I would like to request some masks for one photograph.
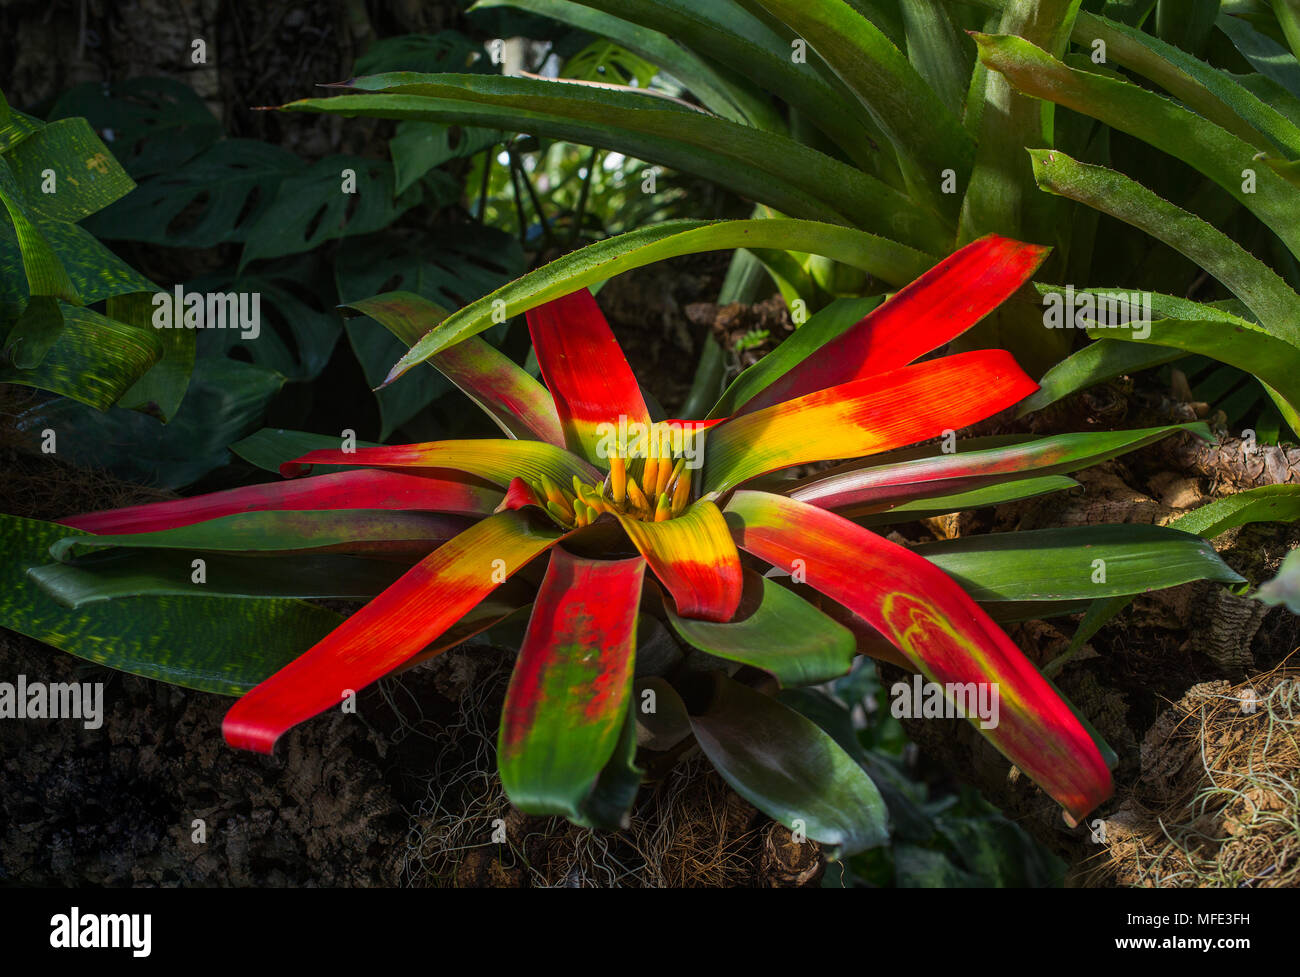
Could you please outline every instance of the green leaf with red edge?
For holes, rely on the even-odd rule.
[[[881,511],[912,500],[940,497],[1026,477],[1066,474],[1120,455],[1179,431],[1189,431],[1209,441],[1212,434],[1203,422],[1114,432],[1083,432],[1049,436],[1006,447],[946,454],[888,465],[865,464],[823,476],[811,476],[781,493],[791,498],[850,515]]]
[[[713,696],[706,709],[689,717],[698,743],[723,778],[743,797],[775,820],[794,830],[800,821],[807,837],[829,847],[832,859],[884,844],[888,838],[888,812],[877,788],[859,764],[813,721],[773,699],[715,672]]]
[[[1020,650],[951,578],[920,556],[838,516],[810,505],[764,493],[737,491],[727,506],[726,518],[740,547],[788,572],[801,559],[805,583],[849,608],[892,641],[927,679],[939,684],[976,682],[997,683],[1001,705],[998,727],[979,731],[1079,821],[1111,794],[1113,787],[1108,768],[1089,734]]]
[[[742,568],[737,550],[722,514],[715,503],[709,500],[698,500],[679,516],[662,522],[648,522],[616,514],[628,536],[673,598],[679,615],[710,621],[727,621],[733,617],[740,603],[743,590]]]
[[[852,633],[793,592],[751,570],[745,570],[743,594],[735,619],[724,624],[682,617],[665,604],[666,616],[680,637],[695,647],[717,657],[756,667],[772,673],[784,687],[820,683],[847,674],[856,653],[856,642]]]
[[[138,533],[169,529],[243,512],[291,510],[374,509],[439,512],[466,515],[486,515],[493,512],[502,499],[501,491],[432,475],[379,470],[354,470],[279,482],[247,486],[193,497],[84,514],[60,519],[63,524],[94,533]]]
[[[556,546],[537,595],[525,638],[507,689],[499,735],[498,764],[503,787],[514,806],[528,813],[577,817],[607,762],[612,758],[626,720],[634,666],[637,615],[645,566],[642,558],[607,561],[585,559]]]
[[[504,354],[478,337],[471,337],[432,356],[427,362],[442,373],[492,418],[505,433],[514,438],[535,439],[563,446],[563,436],[552,398],[541,384]],[[409,347],[448,316],[447,311],[419,295],[397,290],[346,304],[340,308],[373,318]]]
[[[315,450],[281,466],[281,473],[287,477],[304,474],[314,465],[366,465],[395,468],[451,469],[480,477],[505,488],[515,476],[537,483],[544,474],[558,485],[569,485],[576,474],[583,482],[594,483],[602,480],[604,474],[583,460],[561,448],[545,442],[501,439],[470,439],[363,448],[350,452],[331,449]]]
[[[989,234],[961,248],[865,316],[854,327],[830,341],[739,405],[735,413],[748,413],[816,391],[897,369],[936,349],[971,328],[1019,289],[1043,263],[1050,249]]]
[[[1038,388],[1007,353],[998,349],[957,354],[907,366],[823,390],[723,422],[708,432],[705,444],[704,492],[720,492],[770,471],[802,463],[863,456],[918,442],[972,424],[1018,402]]]
[[[430,548],[457,535],[472,523],[467,518],[433,513],[380,510],[340,509],[336,510],[259,511],[239,513],[174,528],[148,532],[69,537],[51,546],[51,555],[60,562],[69,562],[97,550],[115,547],[154,549],[179,549],[215,552],[276,553],[318,552],[383,553],[425,552]]]
[[[390,587],[301,656],[256,687],[231,708],[223,723],[223,735],[232,746],[270,754],[278,737],[293,726],[340,702],[349,690],[357,691],[410,660],[442,635],[508,577],[565,536],[552,527],[532,522],[526,513],[503,512],[484,519],[434,551]]]
[[[603,464],[597,448],[602,438],[597,428],[605,424],[618,425],[625,416],[628,424],[648,425],[651,419],[635,376],[591,292],[583,288],[527,311],[526,319],[542,376],[553,398],[563,431],[565,445],[574,453],[595,464]]]

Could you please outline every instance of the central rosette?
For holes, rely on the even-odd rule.
[[[692,480],[700,459],[701,440],[697,431],[679,422],[670,421],[648,424],[630,422],[623,416],[618,423],[601,423],[597,428],[596,454],[608,471],[603,481],[586,483],[574,475],[571,490],[543,475],[531,486],[552,517],[565,526],[582,528],[606,512],[644,521],[663,522],[684,513],[692,499]]]

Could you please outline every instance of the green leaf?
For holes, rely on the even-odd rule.
[[[1144,593],[1202,579],[1237,584],[1244,580],[1223,562],[1207,542],[1194,534],[1167,527],[1136,525],[1099,525],[984,535],[920,544],[914,551],[934,563],[964,587],[977,601],[1050,601],[1101,598]]]
[[[162,551],[129,551],[105,560],[98,560],[86,566],[55,563],[31,568],[28,576],[59,603],[73,609],[99,602],[142,596],[160,596],[268,598],[330,598],[367,600],[389,587],[408,567],[405,563],[340,554],[318,554],[267,558],[258,556],[204,555],[204,582],[195,583],[191,554]]]
[[[1230,529],[1250,523],[1265,522],[1293,522],[1300,519],[1300,486],[1279,484],[1256,487],[1209,503],[1179,517],[1169,524],[1177,529],[1210,539]]]
[[[340,623],[339,614],[292,599],[248,601],[220,598],[144,597],[103,603],[77,610],[65,609],[26,578],[27,568],[47,563],[49,545],[75,531],[64,526],[0,514],[0,625],[82,658],[139,675],[195,689],[229,695],[242,694],[301,654]]]
[[[1017,411],[1017,417],[1039,410],[1072,394],[1118,376],[1134,373],[1179,359],[1185,354],[1180,350],[1112,339],[1101,339],[1080,349],[1050,369],[1040,380],[1040,390],[1022,402]]]
[[[1189,52],[1198,53],[1203,49],[1213,30],[1219,13],[1220,0],[1158,0],[1156,8],[1155,27],[1160,38]]]
[[[333,306],[336,294],[334,262],[311,255],[269,264],[236,276],[230,270],[188,282],[187,291],[202,294],[242,294],[259,296],[260,326],[256,337],[238,329],[207,329],[199,332],[200,351],[203,356],[229,356],[233,350],[241,350],[237,355],[295,381],[313,380],[324,370],[343,331],[342,321]]]
[[[101,410],[109,409],[163,354],[163,344],[155,333],[121,323],[84,308],[64,304],[62,311],[64,325],[36,369],[24,370],[14,367],[0,367],[0,383],[7,382],[55,392]]]
[[[830,736],[809,719],[776,701],[715,672],[713,697],[704,713],[691,716],[691,725],[700,746],[722,776],[740,795],[787,828],[803,827],[807,837],[826,845],[832,859],[884,844],[888,837],[888,812],[881,795],[866,773]]]
[[[724,659],[763,669],[773,674],[783,686],[814,684],[832,679],[847,673],[856,653],[856,640],[851,632],[790,590],[750,570],[745,570],[742,601],[736,615],[729,623],[717,623],[678,616],[670,601],[664,601],[666,615],[679,636],[700,650]]]
[[[1031,152],[1036,178],[1043,189],[1074,199],[1142,229],[1182,253],[1223,283],[1259,317],[1259,328],[1279,342],[1270,346],[1276,351],[1283,344],[1300,347],[1300,298],[1277,274],[1221,232],[1117,172],[1104,168],[1081,164],[1059,152]],[[1271,397],[1293,429],[1300,427],[1300,415],[1295,397],[1266,386]],[[1213,327],[1195,325],[1195,340],[1201,347],[1217,342]]]
[[[1074,199],[1132,225],[1173,247],[1223,283],[1259,317],[1261,327],[1276,338],[1300,345],[1300,298],[1277,274],[1221,232],[1120,173],[1106,168],[1082,164],[1058,151],[1032,151],[1036,180],[1044,190]]]
[[[1276,576],[1263,584],[1251,596],[1255,599],[1272,606],[1284,605],[1294,614],[1300,614],[1300,551],[1292,550],[1284,559]]]
[[[31,211],[45,219],[76,222],[96,213],[131,191],[136,185],[84,119],[74,118],[52,122],[5,155]]]
[[[662,33],[569,0],[480,0],[471,9],[475,11],[501,7],[511,7],[551,18],[599,37],[607,38],[659,67],[693,93],[703,106],[720,117],[771,131],[784,132],[785,124],[766,96],[727,71],[709,63],[706,59]]]
[[[1243,19],[1224,13],[1218,17],[1217,25],[1230,39],[1239,52],[1247,59],[1256,70],[1294,95],[1300,98],[1300,66],[1295,55],[1268,36],[1256,30]]]
[[[106,470],[123,480],[173,489],[191,484],[208,472],[229,462],[228,444],[244,436],[260,422],[268,401],[284,383],[281,375],[249,364],[223,358],[198,358],[193,373],[179,410],[168,424],[138,411],[112,408],[105,413],[68,399],[57,399],[38,404],[21,413],[15,420],[17,438],[26,450],[39,454],[43,432],[47,428],[57,433],[58,457],[79,466]],[[153,339],[158,332],[132,331]]]
[[[809,51],[807,63],[795,63],[791,41],[732,0],[581,0],[584,5],[661,33],[689,50],[725,65],[762,89],[781,98],[824,133],[860,166],[881,172],[889,166],[878,161],[882,153],[872,144],[871,132],[876,128],[867,109],[854,99],[844,97],[842,90],[815,68],[816,53]]]
[[[55,250],[27,208],[22,193],[12,172],[5,160],[0,159],[0,198],[18,241],[22,269],[27,281],[27,290],[31,296],[48,296],[78,305],[82,304],[82,300]],[[5,274],[13,274],[7,268]]]
[[[1270,169],[1257,167],[1253,193],[1244,188],[1243,170],[1251,167],[1256,148],[1167,98],[1125,81],[1067,67],[1044,51],[1018,38],[977,35],[981,59],[992,69],[1001,73],[1021,92],[1053,102],[1097,119],[1113,128],[1128,133],[1189,164],[1223,188],[1278,235],[1294,253],[1300,253],[1300,223],[1294,219],[1300,200],[1297,190]],[[1044,154],[1030,150],[1037,161]]]
[[[943,496],[936,496],[902,503],[880,512],[859,517],[856,521],[865,526],[887,525],[1003,504],[1079,487],[1079,482],[1059,474],[1035,477],[1026,477]]]
[[[628,712],[612,756],[600,773],[592,790],[582,803],[578,814],[570,818],[573,823],[583,826],[608,830],[627,829],[630,825],[630,812],[641,784],[643,771],[635,765],[637,742],[635,717],[637,700],[629,697]]]
[[[83,115],[101,135],[129,174],[137,180],[155,173],[171,172],[221,138],[221,124],[191,87],[177,80],[165,78],[136,78],[110,84],[86,81],[61,95],[50,114],[51,120]]]
[[[1008,79],[995,70],[983,73],[983,102],[978,109],[980,125],[974,168],[962,204],[959,243],[965,243],[991,231],[1042,244],[1050,244],[1056,224],[1054,202],[1036,191],[1031,168],[1022,154],[1025,147],[1054,147],[1054,107],[1017,93]],[[1013,0],[1005,6],[999,26],[1000,33],[1024,38],[1022,45],[1040,47],[1058,56],[1064,53],[1080,0]]]
[[[1261,150],[1284,150],[1291,156],[1300,155],[1300,127],[1229,74],[1191,56],[1183,50],[1136,29],[1084,12],[1079,15],[1073,35],[1075,41],[1088,48],[1097,39],[1105,43],[1106,58],[1124,66],[1159,85],[1195,112]]]
[[[154,310],[153,293],[143,292],[133,294],[112,296],[107,299],[107,314],[112,319],[140,329],[154,331],[162,344],[162,357],[128,390],[117,400],[117,406],[125,409],[140,410],[155,416],[166,423],[176,415],[187,391],[194,367],[197,342],[195,332],[187,329],[152,330],[152,318]]]
[[[607,39],[598,39],[567,59],[559,72],[559,78],[621,85],[647,89],[659,70],[655,65]]]
[[[975,59],[973,45],[953,21],[942,0],[915,0],[900,6],[906,33],[906,51],[909,61],[948,110],[958,116],[963,112],[972,69]]]
[[[39,366],[41,362],[62,331],[64,322],[60,303],[54,297],[36,295],[30,299],[26,308],[4,340],[4,354],[15,368],[22,370],[31,370]]]
[[[271,144],[249,139],[227,139],[216,144],[177,169],[147,178],[130,196],[102,214],[87,228],[102,237],[139,241],[171,247],[209,248],[223,243],[245,241],[271,205],[283,180],[305,169],[295,155]]]
[[[870,227],[919,247],[938,248],[946,237],[941,223],[903,194],[870,175],[781,135],[722,120],[671,100],[632,90],[611,90],[590,85],[523,78],[395,73],[352,80],[350,86],[373,93],[301,100],[282,106],[286,110],[488,126],[611,149],[632,157],[693,173],[796,217]]]
[[[450,160],[468,157],[489,148],[501,139],[501,134],[495,130],[454,125],[444,126],[419,122],[398,122],[395,135],[389,142],[389,151],[394,169],[395,193],[399,196],[431,170]]]
[[[953,168],[962,181],[970,168],[974,146],[957,117],[946,107],[903,55],[871,21],[840,0],[757,0],[760,5],[790,27],[823,57],[844,83],[863,102],[900,155],[910,163],[903,171],[914,196],[944,204],[943,196],[937,192],[943,169]]]
[[[157,286],[122,260],[81,226],[65,222],[38,220],[37,227],[57,254],[82,301],[87,305],[118,295],[157,291]]]
[[[679,255],[735,248],[776,248],[820,254],[864,270],[888,282],[901,285],[917,277],[938,260],[901,244],[863,232],[818,222],[777,219],[712,222],[671,221],[613,237],[571,253],[529,273],[452,314],[416,344],[388,374],[388,383],[439,350],[491,327],[495,302],[502,301],[507,319],[551,300],[634,268]]]
[[[1169,528],[1211,539],[1232,528],[1258,522],[1293,522],[1300,518],[1300,485],[1267,485],[1244,491],[1202,506],[1171,521]],[[1120,595],[1093,601],[1066,650],[1045,669],[1045,673],[1053,674],[1072,658],[1079,648],[1131,602],[1132,597]]]
[[[396,196],[392,165],[386,162],[354,156],[331,156],[317,162],[302,173],[283,179],[273,202],[246,233],[246,243],[240,261],[241,268],[254,260],[309,251],[328,240],[370,233],[386,227],[418,201],[419,193],[414,188],[401,196]]]

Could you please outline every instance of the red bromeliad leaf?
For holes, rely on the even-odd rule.
[[[1073,472],[1183,430],[1208,438],[1209,430],[1201,423],[1114,432],[1086,432],[1051,436],[999,448],[944,454],[887,465],[858,464],[806,479],[781,491],[783,495],[848,515],[877,511],[891,504],[951,494],[1024,477],[1029,473],[1038,476]]]
[[[194,497],[85,514],[59,520],[65,525],[99,534],[148,532],[185,526],[217,517],[252,511],[350,509],[389,509],[418,510],[473,515],[490,514],[502,498],[499,491],[460,481],[414,473],[356,470],[290,481],[249,486]]]
[[[546,389],[505,355],[478,337],[470,337],[429,357],[427,361],[441,372],[486,412],[510,437],[536,439],[563,446],[563,438],[554,404]],[[418,342],[422,336],[446,318],[449,312],[415,293],[397,291],[347,304],[344,308],[370,316],[410,347]]]
[[[601,437],[597,426],[606,423],[617,425],[623,416],[629,424],[650,424],[650,416],[633,372],[591,293],[585,288],[526,312],[526,318],[542,375],[554,400],[568,449],[594,463],[602,463],[596,449]]]
[[[278,737],[291,727],[340,702],[349,691],[359,691],[421,652],[514,572],[564,537],[559,531],[534,525],[525,513],[503,512],[482,520],[429,555],[308,651],[254,688],[232,707],[222,724],[225,737],[231,746],[270,754]]]
[[[851,609],[893,642],[928,679],[939,684],[992,683],[999,693],[998,726],[980,732],[1079,821],[1112,793],[1111,775],[1091,735],[1017,647],[953,580],[922,557],[836,515],[807,504],[760,492],[738,491],[727,506],[727,520],[740,547],[766,561],[787,570],[798,565],[807,584]]]
[[[627,706],[633,675],[637,618],[645,565],[641,557],[611,561],[587,560],[555,547],[535,602],[526,635],[506,693],[499,738],[498,761],[502,784],[513,805],[529,813],[577,816],[616,746],[628,715]]]
[[[499,508],[503,510],[516,510],[528,507],[533,507],[544,510],[546,509],[545,501],[539,498],[537,494],[531,486],[521,478],[512,478]]]
[[[604,474],[562,448],[544,442],[500,439],[475,439],[420,443],[408,445],[359,448],[353,451],[331,450],[315,450],[281,466],[281,473],[289,478],[306,473],[312,465],[369,465],[379,467],[449,469],[468,473],[505,487],[513,477],[523,477],[536,483],[544,474],[559,485],[568,485],[575,474],[585,482],[599,482]]]
[[[726,421],[708,432],[705,447],[704,491],[721,492],[751,478],[795,464],[862,456],[917,442],[972,424],[1012,405],[1035,391],[1037,386],[1004,350],[966,352],[916,364],[819,391]]]
[[[721,512],[711,500],[699,500],[678,517],[663,522],[645,522],[621,515],[617,516],[628,535],[674,600],[679,616],[710,621],[728,621],[735,615],[743,593],[743,575],[738,553]]]
[[[896,369],[937,348],[969,329],[1021,287],[1043,262],[1050,249],[990,234],[960,249],[900,291],[843,334],[834,339],[743,404],[736,413],[745,414],[822,389]]]

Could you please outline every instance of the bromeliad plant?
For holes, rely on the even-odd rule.
[[[14,552],[31,553],[38,538],[58,562],[30,570],[44,591],[80,611],[144,601],[141,613],[168,615],[147,601],[277,603],[286,595],[374,597],[281,668],[249,667],[242,651],[274,627],[266,615],[242,610],[243,640],[187,657],[174,624],[120,649],[85,616],[58,622],[27,586],[29,609],[6,603],[3,623],[84,655],[185,684],[244,691],[223,722],[228,743],[269,754],[281,734],[389,674],[417,663],[532,605],[501,719],[498,767],[508,796],[522,809],[601,826],[619,825],[637,792],[637,741],[659,751],[693,739],[741,794],[786,825],[802,818],[810,837],[853,852],[884,840],[887,806],[869,777],[826,731],[773,696],[765,672],[783,686],[814,684],[846,673],[857,650],[895,661],[940,684],[997,683],[1000,721],[981,733],[1078,820],[1106,799],[1113,788],[1102,744],[993,619],[1037,601],[1032,615],[1200,578],[1239,580],[1200,538],[1172,530],[1130,526],[1001,535],[912,550],[870,531],[868,523],[1037,494],[1075,484],[1060,475],[1175,430],[1068,435],[950,454],[887,455],[787,482],[771,474],[804,464],[886,453],[964,427],[1019,402],[1037,388],[1005,351],[985,350],[921,359],[969,328],[1030,278],[1046,251],[992,235],[964,248],[864,316],[817,317],[728,388],[717,420],[656,419],[591,294],[583,289],[530,307],[528,325],[546,386],[474,337],[448,347],[431,360],[489,413],[510,438],[310,451],[281,467],[295,477],[317,465],[364,467],[66,519],[65,527],[10,527]],[[362,309],[410,341],[437,325],[441,312],[414,295],[390,292]],[[662,657],[669,633],[705,655]],[[205,582],[184,581],[201,562]],[[1111,566],[1098,583],[1096,560]]]

